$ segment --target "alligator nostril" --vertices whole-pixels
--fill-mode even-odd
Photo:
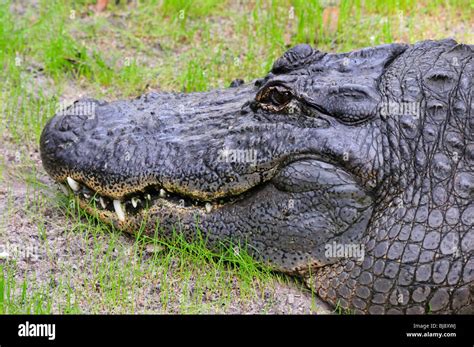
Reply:
[[[77,101],[70,106],[66,108],[61,107],[56,113],[56,117],[61,117],[56,128],[60,131],[66,132],[70,131],[77,132],[83,130],[88,131],[95,127],[97,121],[96,112],[97,105],[101,105],[95,100],[81,100]]]
[[[66,132],[73,131],[78,137],[82,131],[88,131],[93,129],[96,125],[97,121],[95,116],[66,114],[67,115],[62,115],[62,119],[59,122],[56,129],[62,132]],[[55,116],[60,116],[59,114]]]

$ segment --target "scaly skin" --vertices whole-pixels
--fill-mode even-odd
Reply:
[[[451,40],[421,42],[414,45],[390,44],[344,54],[325,54],[306,45],[296,46],[278,59],[267,76],[250,84],[234,83],[230,89],[190,94],[152,93],[130,101],[104,102],[83,99],[47,123],[41,138],[41,153],[44,167],[55,181],[70,184],[83,209],[132,234],[142,227],[146,234],[169,237],[174,229],[192,239],[199,229],[211,248],[218,249],[222,243],[245,244],[254,257],[278,270],[303,277],[308,285],[324,300],[359,313],[474,313],[474,123],[472,103],[473,51],[471,47]],[[360,247],[362,254],[329,254],[330,246]],[[87,105],[92,112],[83,114]]]

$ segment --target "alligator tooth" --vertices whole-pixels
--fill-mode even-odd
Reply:
[[[167,193],[166,192],[162,187],[159,192],[159,196],[162,198],[166,198],[167,197]]]
[[[139,201],[140,203],[140,199],[135,197],[132,197],[131,202],[133,207],[136,208],[138,204]]]
[[[67,181],[69,185],[73,191],[78,191],[80,188],[80,184],[76,181],[70,177],[67,177]]]
[[[91,197],[90,194],[86,193],[83,193],[84,197],[87,199],[89,199]]]
[[[119,220],[121,221],[125,221],[125,211],[124,207],[120,201],[118,200],[113,200],[113,204],[114,208]]]
[[[61,190],[65,195],[69,195],[69,191],[66,185],[62,183],[59,183],[59,186]]]
[[[103,198],[102,196],[101,198],[100,196],[99,201],[103,209],[104,209],[108,206],[107,205],[104,199]]]
[[[205,208],[208,214],[209,213],[212,211],[212,204],[208,202],[205,204]]]
[[[147,200],[151,200],[151,195],[150,194],[146,194],[145,197]]]

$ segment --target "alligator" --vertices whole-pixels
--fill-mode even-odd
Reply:
[[[87,212],[123,231],[167,239],[177,234],[191,241],[199,236],[212,251],[232,246],[236,251],[245,248],[258,261],[274,270],[297,276],[318,296],[328,303],[357,314],[474,313],[474,185],[473,46],[447,39],[423,41],[413,44],[392,43],[341,53],[322,52],[306,44],[297,45],[278,57],[267,76],[247,83],[237,79],[227,88],[205,92],[180,93],[150,92],[134,99],[109,102],[83,98],[56,114],[46,125],[40,139],[41,158],[46,172]]]

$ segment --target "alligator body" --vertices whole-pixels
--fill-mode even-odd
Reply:
[[[189,94],[151,93],[129,101],[102,102],[82,99],[50,120],[43,131],[40,145],[44,168],[56,182],[70,186],[82,208],[121,229],[133,233],[142,228],[147,234],[168,237],[174,230],[192,238],[199,230],[212,249],[224,243],[246,245],[253,256],[276,270],[299,276],[324,300],[357,313],[474,313],[474,179],[473,48],[450,40],[420,42],[413,45],[391,44],[340,54],[323,53],[307,45],[297,45],[278,58],[268,76],[248,84],[236,80],[229,89]]]

